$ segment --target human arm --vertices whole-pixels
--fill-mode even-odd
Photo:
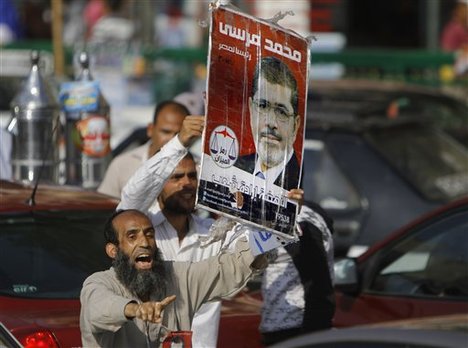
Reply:
[[[137,302],[135,298],[127,296],[123,293],[121,288],[116,285],[116,281],[112,279],[111,271],[96,273],[87,278],[84,283],[80,294],[81,310],[80,326],[82,331],[85,330],[94,333],[102,332],[106,331],[115,332],[121,328],[124,324],[128,322],[129,318],[125,316],[125,308],[129,302]]]
[[[140,319],[144,321],[149,321],[155,323],[162,323],[162,313],[166,306],[175,301],[176,297],[177,296],[173,295],[163,299],[163,300],[159,302],[153,301],[144,302],[142,303],[130,302],[125,306],[124,311],[125,316],[130,319],[136,318]]]
[[[165,182],[170,176],[179,162],[188,152],[187,148],[200,136],[203,129],[204,120],[203,116],[187,116],[184,121],[180,133],[163,146],[159,152],[143,163],[123,188],[120,202],[117,209],[137,209],[144,212],[148,210],[160,194]]]
[[[242,237],[237,240],[234,250],[230,252],[224,252],[200,262],[191,263],[175,262],[173,265],[178,284],[178,289],[190,299],[191,305],[196,311],[203,303],[218,300],[222,298],[231,296],[243,288],[252,275],[259,270],[266,267],[266,259],[264,255],[256,257],[251,253],[246,237]]]

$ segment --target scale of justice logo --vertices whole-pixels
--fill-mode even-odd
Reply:
[[[210,139],[210,154],[212,159],[219,167],[224,168],[228,168],[232,166],[236,161],[238,157],[239,151],[239,143],[237,138],[234,132],[227,126],[222,125],[217,127],[211,132]]]

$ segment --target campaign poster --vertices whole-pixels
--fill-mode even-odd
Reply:
[[[197,194],[197,205],[221,215],[226,215],[287,238],[294,236],[294,225],[297,213],[297,204],[285,196],[290,189],[299,187],[302,166],[309,58],[308,42],[302,36],[272,23],[245,14],[229,7],[219,6],[212,11],[211,16],[207,90],[206,125],[204,134],[199,186]]]

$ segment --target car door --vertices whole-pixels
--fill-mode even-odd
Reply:
[[[465,206],[420,224],[405,233],[398,239],[388,243],[359,266],[360,290],[354,294],[338,294],[335,326],[346,326],[418,317],[468,312],[468,214],[466,203]]]

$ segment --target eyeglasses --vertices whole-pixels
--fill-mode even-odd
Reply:
[[[295,116],[295,114],[293,113],[289,113],[287,109],[285,107],[276,105],[273,105],[268,101],[264,99],[257,100],[255,99],[251,101],[255,107],[260,115],[265,116],[269,113],[271,109],[272,109],[277,119],[281,122],[285,122],[289,121],[290,118]]]

